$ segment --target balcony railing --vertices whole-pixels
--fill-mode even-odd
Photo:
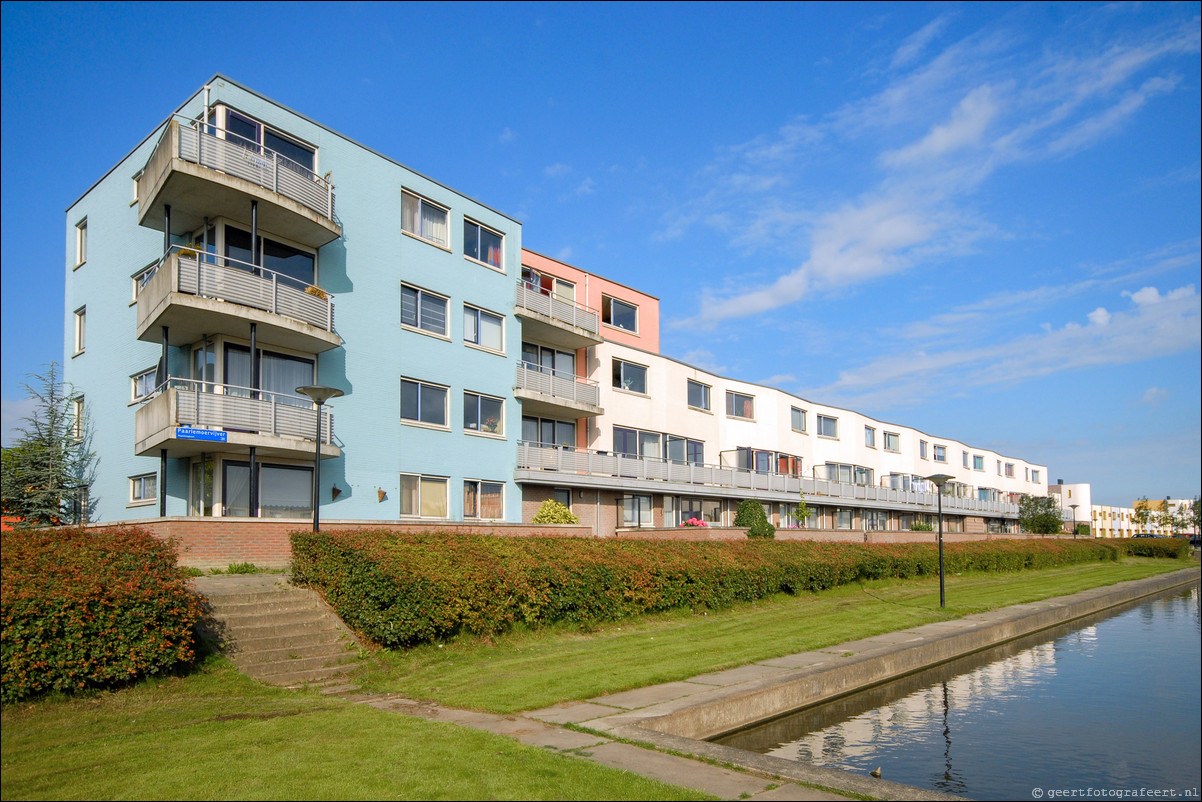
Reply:
[[[786,493],[792,495],[803,493],[808,501],[821,504],[853,504],[860,502],[912,508],[924,512],[936,511],[938,498],[933,494],[752,471],[722,466],[684,463],[660,458],[642,457],[520,441],[518,452],[518,470],[553,470],[562,474],[612,478],[623,481],[664,482],[699,485],[698,492],[703,494],[705,486],[739,490]],[[1018,505],[944,496],[944,511],[960,514],[978,512],[992,515],[1017,516]]]
[[[150,161],[150,165],[169,156],[243,179],[297,202],[333,222],[335,213],[333,185],[316,173],[278,153],[222,129],[195,121],[172,120]]]
[[[160,261],[158,271],[174,271],[171,290],[201,297],[211,298],[262,310],[305,323],[330,332],[334,332],[334,309],[333,296],[320,288],[286,275],[234,259],[179,246],[174,246]],[[139,297],[150,288],[151,293],[155,277],[151,277],[139,289]]]
[[[568,372],[558,371],[527,362],[519,362],[517,368],[516,388],[531,391],[553,398],[596,407],[599,403],[599,386],[597,382],[580,377]]]
[[[525,281],[519,281],[517,287],[516,304],[519,309],[525,309],[582,330],[599,339],[599,315],[596,310],[573,301],[567,301]]]
[[[296,395],[173,377],[157,389],[155,395],[139,413],[150,412],[157,399],[166,398],[174,414],[166,411],[166,418],[160,421],[147,421],[145,428],[139,424],[139,440],[155,431],[173,426],[181,426],[251,433],[267,436],[284,437],[313,441],[316,431],[316,411],[310,399]],[[333,416],[329,411],[322,411],[322,444],[333,444]]]

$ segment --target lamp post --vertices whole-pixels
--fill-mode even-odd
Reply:
[[[939,564],[940,596],[940,607],[945,608],[945,579],[943,545],[943,531],[944,533],[942,506],[942,486],[955,477],[945,474],[936,474],[925,478],[936,485],[937,489],[938,505],[938,542]]]
[[[332,387],[317,385],[296,387],[296,392],[310,398],[317,406],[317,414],[313,484],[313,532],[319,532],[319,497],[322,424],[321,426],[322,407],[329,399],[338,397],[343,395],[343,391]]]
[[[1069,506],[1073,513],[1073,530],[1074,540],[1077,536],[1076,513],[1076,509],[1078,508],[1079,504],[1070,504]]]

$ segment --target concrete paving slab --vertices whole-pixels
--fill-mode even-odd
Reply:
[[[778,674],[788,669],[757,663],[718,672],[714,672],[690,677],[687,682],[719,686],[727,686]]]
[[[833,661],[830,653],[816,651],[810,651],[793,654],[762,661],[758,664],[770,666],[795,669],[823,665]]]
[[[558,704],[550,707],[524,712],[523,715],[551,723],[571,723],[576,724],[607,716],[624,709],[611,705],[599,704],[588,702]]]
[[[510,733],[510,735],[526,745],[554,749],[558,751],[569,751],[598,746],[609,741],[600,736],[568,730],[557,727],[548,726],[537,730],[533,729],[527,733]]]
[[[671,682],[593,698],[588,701],[603,705],[608,705],[628,709],[645,707],[657,703],[689,695],[704,690],[708,690],[709,686],[700,685],[686,681]]]
[[[750,799],[777,802],[821,802],[832,801],[845,802],[847,797],[791,783],[787,783],[777,788],[769,790],[753,795]]]
[[[767,789],[771,782],[760,777],[735,772],[705,763],[620,743],[609,743],[576,753],[602,764],[675,785],[692,788],[725,799],[736,799],[754,795]]]

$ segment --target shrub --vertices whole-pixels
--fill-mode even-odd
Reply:
[[[939,570],[936,544],[858,544],[768,540],[723,542],[624,540],[545,537],[518,538],[360,531],[292,534],[294,580],[317,587],[346,622],[383,646],[405,646],[462,634],[493,635],[519,623],[534,627],[559,621],[586,625],[675,608],[719,609],[779,592],[800,593],[868,579],[936,576]],[[944,544],[948,571],[1006,571],[1117,559],[1122,548],[1098,541],[1002,541]]]
[[[530,521],[534,524],[580,524],[580,519],[567,506],[553,499],[546,499]]]
[[[911,522],[910,529],[912,531],[920,531],[929,532],[934,531],[934,527],[931,523],[923,521],[916,521]]]
[[[775,528],[768,520],[762,504],[752,499],[744,499],[738,506],[733,525],[737,527],[748,527],[748,538],[774,539]]]
[[[202,618],[201,601],[188,587],[183,571],[177,568],[174,547],[134,528],[97,529],[61,528],[4,532],[2,538],[2,647],[2,699],[6,703],[53,691],[74,692],[117,685],[148,675],[160,674],[194,658],[193,626]]]
[[[1144,538],[1126,538],[1115,541],[1120,544],[1125,554],[1133,556],[1167,558],[1184,558],[1189,555],[1190,547],[1188,538],[1180,537],[1148,537]]]

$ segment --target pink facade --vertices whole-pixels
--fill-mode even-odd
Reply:
[[[529,250],[522,249],[522,267],[571,284],[574,291],[573,300],[594,309],[602,319],[600,335],[608,340],[655,353],[659,353],[659,300],[655,297],[603,278]]]

